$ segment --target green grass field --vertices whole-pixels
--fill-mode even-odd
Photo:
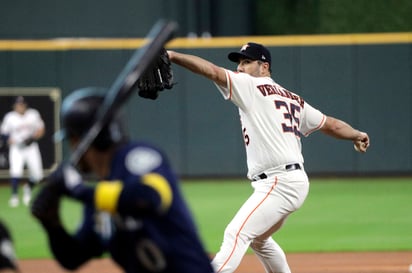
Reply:
[[[274,237],[286,252],[319,252],[342,251],[385,251],[412,250],[412,178],[368,178],[352,179],[312,179],[310,193],[302,208],[290,216],[285,225]],[[184,180],[182,184],[182,189],[198,225],[200,234],[208,251],[214,254],[219,248],[225,227],[242,203],[250,194],[252,190],[248,181],[244,180],[210,180],[188,181]],[[9,187],[0,187],[0,218],[4,220],[10,228],[15,242],[17,255],[20,259],[49,257],[50,253],[47,246],[46,238],[39,225],[30,215],[27,208],[21,205],[17,208],[9,208],[7,204],[10,192]],[[69,200],[65,200],[62,205],[63,221],[73,231],[80,221],[81,210],[79,205]]]

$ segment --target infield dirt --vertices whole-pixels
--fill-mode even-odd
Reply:
[[[407,273],[412,260],[412,251],[405,251],[403,252],[370,252],[326,253],[293,253],[287,254],[288,260],[293,273],[390,273]],[[68,272],[60,267],[54,260],[21,260],[19,263],[22,273],[33,273],[38,272],[57,273]],[[90,262],[75,272],[80,273],[121,273],[122,271],[109,259],[98,259]],[[253,254],[249,254],[244,257],[240,266],[235,273],[264,273],[264,269]]]

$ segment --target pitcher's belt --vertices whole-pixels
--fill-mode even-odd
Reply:
[[[299,170],[301,169],[301,165],[298,163],[292,163],[294,164],[289,164],[285,165],[284,169],[287,171]],[[268,177],[266,173],[262,173],[258,175],[257,175],[254,177],[253,177],[252,181],[258,181],[256,180],[266,179]]]

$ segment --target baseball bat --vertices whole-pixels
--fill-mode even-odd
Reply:
[[[132,94],[136,85],[138,80],[149,66],[153,62],[167,42],[172,39],[177,29],[177,23],[170,21],[159,20],[152,28],[146,37],[149,42],[139,49],[135,51],[126,65],[118,76],[105,96],[102,106],[99,110],[94,123],[81,140],[78,145],[69,158],[69,162],[75,167],[81,158],[101,131],[111,120],[116,113]]]

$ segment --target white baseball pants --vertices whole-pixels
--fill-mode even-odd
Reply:
[[[289,214],[297,210],[303,203],[309,191],[309,183],[308,178],[304,170],[283,171],[272,174],[265,179],[252,182],[254,192],[242,206],[226,228],[224,234],[224,238],[220,250],[213,259],[212,265],[217,273],[230,273],[236,270],[250,245],[254,252],[262,263],[267,273],[287,273],[291,272],[284,253],[280,246],[272,239],[271,235],[279,229]]]

